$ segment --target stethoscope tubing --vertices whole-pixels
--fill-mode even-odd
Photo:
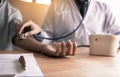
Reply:
[[[75,29],[71,32],[63,36],[52,38],[42,37],[44,36],[33,35],[34,37],[42,39],[52,40],[56,41],[54,40],[59,40],[67,37],[71,35],[77,31],[81,25],[84,20],[84,19],[86,15],[86,13],[84,16],[76,28],[77,29]],[[89,6],[90,2],[89,0],[87,7]]]

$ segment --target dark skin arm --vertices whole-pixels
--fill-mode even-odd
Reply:
[[[51,56],[56,57],[62,57],[66,56],[75,55],[76,49],[77,49],[77,45],[75,41],[73,44],[70,40],[67,42],[67,47],[68,47],[66,51],[66,45],[64,41],[62,42],[50,43],[52,44],[47,45],[37,41],[34,39],[30,37],[27,37],[27,38],[23,40],[19,40],[18,36],[15,40],[15,44],[20,47],[27,50],[40,53]]]

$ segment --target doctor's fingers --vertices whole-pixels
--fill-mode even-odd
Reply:
[[[67,51],[67,55],[73,55],[73,41],[72,43],[69,39],[67,42],[67,48],[66,46]]]
[[[40,26],[33,22],[33,21],[30,20],[22,24],[20,29],[19,34],[21,34],[24,29],[24,28],[29,27],[30,27],[30,31],[32,31],[28,34],[32,34],[30,35],[35,34],[36,34],[40,32],[41,30]]]
[[[29,31],[25,33],[25,37],[31,36],[31,35],[35,34],[35,32],[31,30],[32,31]]]
[[[26,27],[30,26],[32,21],[30,19],[29,21],[25,21],[24,24],[23,22],[19,28],[18,34],[21,34],[25,27]]]

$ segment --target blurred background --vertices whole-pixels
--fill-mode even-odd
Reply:
[[[23,17],[23,21],[29,20],[29,19],[33,20],[33,21],[41,26],[44,20],[46,14],[51,0],[37,0],[38,1],[38,3],[36,3],[35,0],[25,0],[28,1],[34,1],[32,2],[27,2],[20,0],[8,0],[14,7],[18,8],[21,12]],[[40,1],[43,3],[39,3],[39,2]],[[44,2],[45,1],[47,2]]]
[[[23,16],[23,20],[25,20],[23,21],[31,19],[32,20],[41,26],[43,22],[49,6],[51,1],[52,0],[8,0],[12,5],[19,9],[20,9],[21,12]],[[118,1],[119,0],[98,0],[108,4],[111,9],[118,20],[120,20],[120,10],[119,9],[120,5]],[[28,2],[25,2],[26,1]]]

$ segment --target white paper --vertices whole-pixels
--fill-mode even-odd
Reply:
[[[39,67],[32,53],[27,53],[25,54],[0,54],[0,76],[5,75],[14,75],[14,74],[16,75],[12,77],[44,77],[44,76]],[[19,57],[21,56],[24,56],[26,63],[26,70],[23,70],[23,67],[22,69],[21,65],[19,61]]]

